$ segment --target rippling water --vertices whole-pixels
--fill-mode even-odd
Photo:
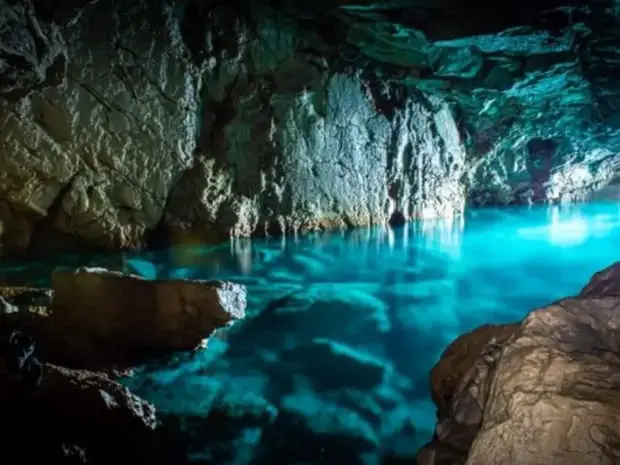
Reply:
[[[288,240],[238,241],[218,247],[195,247],[98,259],[72,258],[67,265],[96,264],[124,269],[149,278],[216,278],[244,283],[248,289],[249,315],[256,315],[280,297],[289,296],[279,307],[294,306],[287,316],[251,319],[216,337],[206,353],[188,360],[173,359],[164,367],[146,367],[129,383],[166,412],[208,411],[212,402],[223,391],[245,404],[250,394],[276,408],[295,405],[306,418],[323,414],[327,404],[345,406],[363,419],[367,417],[370,399],[376,404],[374,416],[411,416],[416,432],[404,433],[404,442],[416,448],[431,437],[435,418],[428,387],[428,373],[444,348],[460,334],[484,323],[509,322],[520,319],[531,309],[578,292],[593,273],[620,259],[620,203],[596,203],[569,207],[471,211],[464,220],[415,223],[396,230],[369,229],[337,234],[321,234]],[[342,343],[362,354],[388,361],[402,379],[392,386],[392,404],[382,402],[382,393],[367,394],[367,404],[352,401],[354,392],[364,396],[364,372],[346,363],[332,363],[321,356],[324,352],[307,347],[319,339]],[[50,264],[24,264],[0,270],[5,282],[19,280],[44,284]],[[387,433],[391,420],[382,419],[372,427],[383,447],[396,448],[397,439]],[[245,445],[260,441],[260,432],[239,432]],[[336,377],[338,371],[345,371],[345,378],[325,388],[325,379]],[[295,346],[306,347],[305,352],[295,352]]]

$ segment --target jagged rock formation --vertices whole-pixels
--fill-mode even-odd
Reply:
[[[5,253],[39,252],[84,242],[107,247],[140,247],[153,236],[177,240],[216,240],[231,235],[268,234],[401,221],[418,216],[450,215],[462,211],[468,199],[476,203],[517,203],[579,198],[615,179],[617,168],[615,118],[600,105],[613,105],[612,85],[601,69],[614,63],[604,55],[615,33],[615,9],[556,9],[562,2],[546,2],[510,23],[493,7],[482,21],[454,21],[467,10],[454,1],[437,10],[399,2],[386,10],[356,9],[323,2],[319,14],[289,2],[279,2],[276,9],[245,1],[237,8],[196,0],[147,2],[4,0],[0,3],[0,165],[0,219]],[[597,29],[601,17],[606,27]]]
[[[519,324],[483,327],[463,336],[452,344],[433,371],[433,387],[439,415],[435,440],[419,453],[418,464],[425,465],[447,463],[473,465],[527,465],[537,463],[553,465],[613,465],[619,462],[620,381],[617,371],[619,361],[618,330],[620,319],[620,264],[616,263],[609,268],[596,274],[580,294],[532,312]]]

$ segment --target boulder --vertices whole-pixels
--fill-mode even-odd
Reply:
[[[504,341],[514,333],[518,327],[516,323],[506,325],[484,325],[471,332],[462,335],[448,346],[431,372],[431,389],[433,400],[437,406],[439,415],[448,413],[454,395],[464,378],[474,367],[482,352],[492,344]]]
[[[610,465],[620,463],[620,377],[618,373],[619,354],[620,298],[615,290],[620,286],[620,262],[593,276],[581,294],[533,311],[518,325],[486,326],[464,336],[450,347],[433,372],[435,395],[439,408],[435,440],[420,451],[417,462],[422,465],[450,463],[472,465],[526,465],[542,463],[546,465]],[[451,363],[454,368],[451,375],[441,380]]]
[[[244,317],[246,302],[246,292],[243,286],[225,282],[214,282],[179,280],[146,280],[139,277],[101,269],[84,269],[73,271],[57,271],[52,276],[54,297],[51,316],[46,324],[46,340],[48,347],[55,347],[54,360],[64,360],[72,365],[79,364],[95,365],[128,364],[146,356],[153,356],[179,350],[190,350],[195,348],[216,329]]]

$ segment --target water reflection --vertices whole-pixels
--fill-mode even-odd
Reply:
[[[277,353],[276,345],[300,337],[311,330],[322,337],[345,340],[352,346],[389,361],[413,383],[406,402],[414,415],[418,442],[424,442],[430,437],[435,420],[428,390],[428,372],[448,343],[460,334],[484,323],[510,322],[521,318],[530,309],[578,292],[592,274],[620,258],[620,206],[616,201],[566,207],[471,210],[466,217],[412,223],[399,228],[371,228],[342,232],[255,241],[236,240],[217,246],[178,247],[165,251],[96,256],[66,256],[52,262],[30,263],[4,263],[0,270],[0,279],[6,283],[48,285],[52,267],[99,266],[138,274],[146,278],[223,279],[245,284],[248,289],[248,314],[256,315],[271,302],[291,294],[299,297],[298,306],[312,308],[310,316],[298,321],[293,320],[284,332],[254,320],[237,326],[237,338],[250,348],[248,357]],[[247,370],[256,370],[257,360],[242,362],[230,354],[223,369],[221,365],[200,369],[211,377],[251,376]],[[379,342],[377,314],[392,327],[389,338]],[[361,325],[354,326],[343,322],[344,315],[365,314]],[[291,383],[274,376],[270,377],[270,383]]]

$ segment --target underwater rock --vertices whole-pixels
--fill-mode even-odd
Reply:
[[[160,355],[179,350],[190,350],[195,348],[216,329],[244,317],[246,302],[246,292],[244,287],[233,283],[214,281],[164,280],[145,280],[139,277],[101,269],[82,268],[74,271],[58,271],[53,273],[52,280],[54,295],[52,313],[47,324],[66,342],[65,357],[75,363],[123,365],[150,356]],[[59,351],[62,344],[59,340],[56,347]]]
[[[285,348],[311,342],[314,338],[322,338],[344,343],[355,347],[362,346],[366,349],[373,344],[381,344],[383,336],[387,334],[391,327],[386,304],[381,300],[361,290],[353,289],[343,291],[341,287],[332,285],[314,285],[309,289],[292,292],[279,299],[272,301],[255,316],[247,318],[242,325],[235,326],[228,334],[229,351],[236,356],[246,354],[253,356],[257,347],[278,351]]]
[[[440,361],[433,375],[434,383],[442,392],[435,393],[439,409],[435,440],[419,452],[418,462],[422,465],[449,463],[473,465],[518,465],[531,463],[601,465],[616,465],[620,452],[620,435],[618,431],[620,379],[616,370],[619,362],[617,329],[620,325],[620,298],[616,293],[619,263],[593,276],[581,294],[533,311],[518,325],[486,326],[464,336],[446,351],[447,360]],[[447,365],[455,367],[445,382],[439,378],[448,374]]]
[[[168,437],[176,439],[175,444],[188,456],[194,457],[191,463],[236,463],[247,463],[239,459],[248,455],[254,455],[264,428],[273,423],[278,415],[278,410],[259,395],[241,389],[241,385],[226,392],[220,390],[213,396],[206,395],[204,400],[193,399],[184,404],[182,399],[178,399],[178,405],[170,405],[173,410],[161,416],[164,427],[170,432]],[[204,457],[204,462],[200,461],[199,457]]]
[[[382,361],[346,345],[326,339],[317,338],[310,343],[302,344],[283,351],[279,354],[279,360],[287,366],[292,366],[288,369],[293,373],[297,372],[303,375],[319,392],[349,388],[370,391],[379,387],[386,381],[390,371],[390,366]]]
[[[319,463],[327,465],[339,465],[344,463],[354,465],[376,465],[379,460],[379,439],[376,430],[356,412],[320,398],[310,392],[283,397],[280,403],[280,411],[274,423],[265,429],[255,463],[281,465],[295,463]]]
[[[0,357],[0,413],[4,419],[11,418],[11,425],[3,435],[2,458],[10,464],[27,464],[46,460],[61,464],[87,463],[92,464],[102,464],[129,459],[142,460],[146,463],[158,463],[158,448],[155,415],[153,407],[116,382],[100,374],[86,371],[72,370],[45,363],[43,381],[35,391],[25,390],[20,379],[9,375],[4,369],[4,359]]]

